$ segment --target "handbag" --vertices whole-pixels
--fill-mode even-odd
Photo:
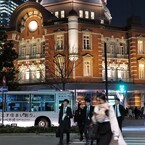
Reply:
[[[88,129],[88,139],[91,140],[96,140],[97,139],[98,127],[97,122],[96,124],[90,125]]]
[[[56,130],[56,137],[60,137],[60,126],[58,126]]]

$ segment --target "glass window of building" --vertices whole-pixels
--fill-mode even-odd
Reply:
[[[25,71],[26,75],[25,73],[26,77],[26,80],[29,80],[30,78],[30,69],[26,69],[26,73]]]
[[[128,78],[125,78],[127,72],[126,71],[124,68],[120,68],[119,66],[118,71],[118,80],[124,80]]]
[[[19,48],[21,48],[20,51],[20,56],[25,56],[26,52],[26,46],[25,45],[21,45],[23,46]]]
[[[92,76],[92,67],[91,63],[92,65],[92,60],[84,60],[84,67],[83,65],[84,71],[84,76],[89,77],[87,76]]]
[[[121,55],[125,55],[126,53],[126,48],[125,43],[120,43],[120,53]]]
[[[140,54],[144,54],[145,52],[144,48],[144,44],[143,40],[138,40],[138,45],[137,43],[138,47],[138,53]]]
[[[64,36],[62,35],[56,35],[55,38],[55,49],[58,50],[63,50],[64,48]]]
[[[88,19],[89,17],[89,11],[85,11],[85,18]]]
[[[63,9],[61,12],[61,18],[64,18],[65,16],[65,11]]]
[[[37,69],[36,72],[36,79],[40,79],[40,69]]]
[[[31,54],[33,56],[35,56],[37,52],[37,47],[35,43],[33,45],[32,43]]]
[[[145,77],[145,64],[141,63],[139,65],[139,79],[144,79]]]
[[[59,12],[57,11],[56,10],[55,15],[58,19],[59,17]]]
[[[91,43],[90,35],[83,35],[83,49],[88,50],[92,49],[91,48],[91,44],[90,41]]]
[[[91,12],[91,19],[95,19],[95,13],[93,12]]]
[[[110,54],[113,55],[115,54],[115,43],[111,43],[110,46]]]
[[[64,78],[65,74],[65,60],[63,56],[56,56],[54,62],[55,60],[55,75],[60,77],[63,76]]]
[[[83,10],[79,10],[79,17],[82,18],[83,18]]]

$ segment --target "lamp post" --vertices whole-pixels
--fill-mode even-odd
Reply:
[[[108,77],[107,64],[107,52],[106,41],[104,44],[104,51],[105,61],[104,59],[105,65],[105,86],[107,101],[108,99]]]

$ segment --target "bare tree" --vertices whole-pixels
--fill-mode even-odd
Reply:
[[[65,90],[66,88],[66,84],[73,81],[75,78],[75,72],[76,66],[77,68],[80,63],[76,59],[76,55],[71,55],[71,59],[70,61],[70,56],[67,54],[61,53],[53,54],[50,52],[49,51],[48,58],[49,58],[47,63],[46,70],[47,74],[48,74],[46,79],[46,83],[49,84],[54,85],[57,89],[61,90],[59,89]]]

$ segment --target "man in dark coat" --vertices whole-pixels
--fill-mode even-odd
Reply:
[[[84,109],[84,125],[85,123],[84,128],[84,132],[86,140],[86,145],[90,144],[89,143],[88,131],[91,123],[92,123],[92,120],[91,119],[93,115],[94,109],[94,108],[91,104],[91,102],[89,98],[85,98],[85,101],[86,105]],[[92,144],[93,144],[92,140],[91,143]]]
[[[74,122],[77,122],[77,125],[79,129],[80,137],[80,141],[84,140],[83,139],[84,130],[85,122],[85,109],[83,105],[82,105],[80,101],[78,104],[78,107],[76,111],[75,109]]]
[[[69,104],[69,100],[65,99],[63,102],[62,106],[60,107],[59,116],[60,133],[60,138],[59,145],[63,145],[63,134],[66,133],[66,135],[67,139],[66,137],[67,144],[69,144],[70,138],[70,132],[71,122],[71,118],[73,117],[71,108],[70,108]]]
[[[122,121],[124,120],[125,112],[125,107],[124,109],[123,105],[120,104],[120,100],[121,99],[117,98],[115,100],[115,105],[113,105],[116,115],[117,120],[121,131],[122,131]]]

